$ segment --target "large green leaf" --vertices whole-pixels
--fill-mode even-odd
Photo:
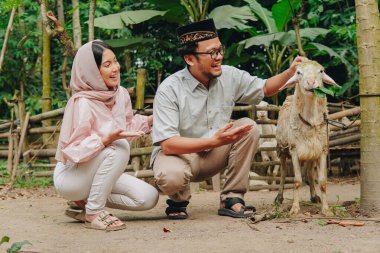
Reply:
[[[295,34],[294,30],[292,30],[288,32],[279,32],[275,33],[256,36],[246,40],[240,42],[240,43],[245,44],[245,48],[248,48],[255,45],[257,46],[259,45],[263,45],[268,46],[275,41],[279,41],[282,45],[286,46],[290,46],[296,44],[296,41]],[[301,38],[307,38],[311,40],[313,40],[317,37],[321,35],[321,36],[325,36],[329,31],[329,30],[322,28],[307,28],[303,29],[300,29],[300,34]]]
[[[343,57],[336,52],[331,48],[322,44],[313,42],[310,42],[309,45],[313,46],[317,49],[321,51],[324,51],[330,55],[330,56],[339,58],[342,62],[343,63],[345,64],[347,68],[351,66],[351,64]]]
[[[217,29],[225,28],[230,29],[237,29],[242,30],[252,28],[246,24],[249,20],[253,21],[257,21],[257,19],[248,6],[238,7],[234,7],[230,5],[223,5],[213,9],[209,15],[209,17],[214,19],[215,23]]]
[[[137,10],[133,11],[127,11],[119,13],[113,14],[108,15],[101,17],[95,19],[94,22],[95,27],[98,27],[108,29],[120,29],[126,26],[126,25],[137,24],[148,20],[153,18],[157,16],[161,16],[165,15],[166,11],[146,10]]]
[[[302,0],[283,0],[278,3],[274,4],[272,8],[272,14],[276,24],[278,31],[284,31],[284,29],[286,25],[290,20],[293,14],[292,15],[292,10],[297,10],[300,5],[301,1]],[[290,1],[291,7],[289,4]]]
[[[268,33],[273,33],[278,32],[275,21],[273,18],[272,13],[268,10],[260,5],[256,0],[245,0],[249,5],[251,9],[251,11],[257,15],[259,19],[263,22],[268,30]]]

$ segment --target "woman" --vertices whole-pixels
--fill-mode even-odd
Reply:
[[[153,208],[158,200],[158,192],[154,187],[134,177],[124,173],[130,157],[130,147],[127,140],[140,137],[151,130],[152,117],[137,115],[133,116],[130,97],[126,89],[120,86],[120,66],[110,46],[101,41],[95,40],[84,45],[78,50],[73,63],[70,85],[74,93],[68,102],[65,111],[56,154],[57,165],[54,172],[54,183],[57,190],[64,198],[75,201],[83,209],[82,213],[67,210],[66,215],[85,222],[85,227],[94,229],[107,230],[119,230],[125,228],[125,224],[104,209],[105,206],[125,210],[145,210]]]

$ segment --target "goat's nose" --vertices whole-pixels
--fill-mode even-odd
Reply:
[[[309,87],[313,87],[315,83],[315,79],[309,79],[308,78],[307,83]]]

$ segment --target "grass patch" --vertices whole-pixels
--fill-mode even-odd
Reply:
[[[20,188],[24,188],[43,187],[52,186],[53,184],[53,180],[51,176],[47,177],[39,177],[33,176],[32,171],[48,171],[52,169],[47,168],[39,167],[32,170],[26,167],[22,162],[19,166],[19,167],[16,179],[13,185],[13,187]],[[6,169],[7,165],[7,161],[5,160],[0,160],[0,186],[3,186],[9,184],[10,180],[10,176],[7,170]]]

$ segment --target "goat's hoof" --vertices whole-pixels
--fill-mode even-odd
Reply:
[[[311,197],[310,201],[313,203],[321,203],[321,198],[317,195],[313,196],[315,197]]]
[[[327,217],[331,217],[335,215],[334,214],[329,208],[325,209],[322,209],[322,214]]]
[[[296,206],[292,206],[292,207],[289,213],[290,216],[294,216],[298,214],[300,210],[300,209],[299,205],[298,207]]]
[[[277,195],[274,202],[276,204],[282,204],[284,199],[282,195]]]

